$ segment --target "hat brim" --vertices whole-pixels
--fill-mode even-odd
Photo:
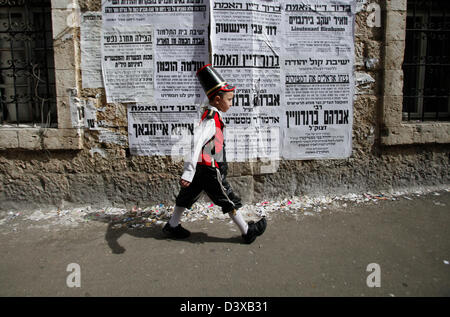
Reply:
[[[215,87],[208,92],[207,94],[208,98],[212,97],[215,94],[220,91],[229,92],[234,91],[236,88],[236,86],[232,86],[229,84],[225,82],[226,83],[220,83],[218,87]]]

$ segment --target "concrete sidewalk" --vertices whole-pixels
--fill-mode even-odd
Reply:
[[[450,192],[443,191],[419,196],[359,204],[350,204],[344,209],[328,209],[312,216],[273,215],[269,221],[266,232],[251,245],[242,244],[239,233],[230,221],[200,221],[184,224],[193,234],[187,241],[166,240],[159,227],[114,229],[106,223],[92,221],[71,229],[64,228],[50,229],[34,228],[25,222],[16,224],[15,231],[1,230],[0,253],[0,296],[245,296],[450,296]],[[68,288],[66,281],[72,271],[67,269],[72,262],[80,266],[80,287]],[[367,287],[367,277],[373,273],[366,268],[372,263],[378,264],[380,287]]]

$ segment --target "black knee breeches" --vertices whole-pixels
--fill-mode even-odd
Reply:
[[[220,174],[219,169],[203,165],[197,165],[196,172],[192,182],[189,187],[181,189],[176,199],[176,205],[181,207],[190,208],[199,198],[202,191],[205,191],[208,196],[214,203],[222,208],[223,213],[227,213],[231,211],[239,209],[242,205],[241,200],[233,191],[230,185],[222,175]]]

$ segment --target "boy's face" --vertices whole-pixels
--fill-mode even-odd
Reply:
[[[234,96],[234,92],[232,90],[231,92],[227,92],[225,93],[221,96],[215,96],[214,99],[214,104],[213,104],[216,108],[222,112],[226,112],[231,108]]]

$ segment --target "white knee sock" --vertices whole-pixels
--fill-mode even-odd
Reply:
[[[185,209],[184,207],[175,206],[174,211],[169,221],[169,225],[172,227],[177,227],[180,222],[182,215]]]
[[[235,212],[237,213],[230,212],[228,213],[231,218],[233,221],[239,228],[242,234],[246,234],[248,229],[248,225],[243,218],[241,214],[237,211]]]

